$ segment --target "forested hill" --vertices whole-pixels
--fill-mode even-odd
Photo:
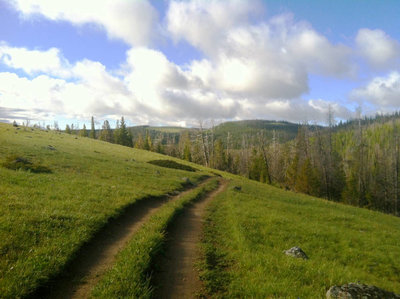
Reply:
[[[310,132],[307,127],[302,127],[294,141],[286,144],[275,145],[275,151],[271,146],[267,146],[265,151],[268,163],[267,167],[272,164],[268,169],[272,182],[293,190],[359,206],[369,208],[399,215],[400,181],[400,118],[398,113],[393,115],[381,116],[350,121],[345,124],[341,124]],[[276,165],[276,160],[281,161]]]
[[[262,132],[265,136],[265,137],[270,139],[275,138],[280,142],[285,142],[294,139],[296,136],[300,126],[301,125],[284,121],[258,120],[244,120],[238,121],[225,122],[215,127],[214,132],[216,139],[220,138],[225,140],[230,139],[229,142],[231,142],[234,148],[239,148],[243,141],[243,137],[251,138]]]
[[[397,114],[360,119],[325,127],[261,120],[253,120],[224,123],[210,128],[144,127],[127,128],[122,117],[119,128],[112,130],[104,125],[102,131],[93,133],[80,130],[79,134],[83,136],[93,136],[102,140],[161,153],[180,158],[203,165],[241,175],[252,179],[284,188],[328,199],[399,215],[400,195],[400,116]]]
[[[208,124],[203,129],[204,133],[216,140],[220,139],[226,147],[229,141],[229,146],[237,149],[242,146],[243,138],[250,139],[257,138],[258,133],[262,132],[266,138],[275,138],[279,142],[286,142],[295,138],[297,134],[299,126],[301,125],[284,121],[258,120],[244,120],[240,121],[236,121],[224,122],[215,126]],[[140,138],[144,138],[147,134],[151,139],[152,141],[161,142],[162,144],[173,143],[178,144],[180,139],[180,135],[185,133],[194,136],[199,134],[201,129],[198,127],[192,128],[161,126],[132,126],[134,127],[127,127],[134,140],[138,140]]]

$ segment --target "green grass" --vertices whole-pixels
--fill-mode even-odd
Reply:
[[[153,289],[151,285],[151,269],[153,260],[162,249],[165,239],[165,232],[168,225],[178,214],[187,205],[203,196],[218,186],[218,181],[214,179],[201,186],[175,201],[171,201],[161,207],[160,210],[149,219],[134,236],[125,248],[118,254],[115,265],[107,272],[92,292],[92,297],[97,298],[151,298]]]
[[[196,171],[196,169],[190,166],[179,163],[175,161],[163,159],[164,160],[154,160],[147,162],[149,163],[157,166],[174,169],[178,169],[192,172]]]
[[[117,217],[125,207],[146,196],[160,196],[182,188],[187,181],[197,183],[204,175],[219,174],[232,180],[230,187],[214,199],[209,208],[203,242],[202,276],[208,293],[213,297],[246,298],[323,298],[327,289],[332,285],[358,281],[400,293],[400,218],[289,192],[232,175],[162,155],[71,135],[0,124],[0,298],[20,298],[28,295],[62,270],[82,245],[86,242],[113,217]],[[103,277],[93,293],[94,297],[110,298],[143,296],[148,298],[152,293],[150,281],[151,262],[163,244],[165,227],[185,205],[205,192],[203,188],[198,188],[176,201],[170,202],[147,222],[118,256],[116,265]],[[196,168],[195,172],[156,166],[147,162],[166,159]],[[288,257],[281,252],[294,246],[300,246],[311,259],[305,261]],[[36,171],[37,167],[45,167],[46,172]],[[232,186],[242,186],[241,191],[234,190]]]
[[[0,166],[0,298],[19,298],[33,292],[37,287],[62,270],[64,266],[74,255],[83,243],[89,240],[93,234],[106,224],[111,217],[116,217],[125,207],[146,196],[159,196],[181,188],[188,178],[192,182],[196,182],[206,172],[193,172],[157,167],[146,162],[166,157],[153,153],[66,134],[36,130],[21,127],[15,128],[10,125],[0,123],[0,165],[6,164],[17,160],[9,157],[22,157],[26,165],[40,165],[49,168],[52,173],[36,173],[18,166],[15,170]]]
[[[286,191],[244,179],[237,179],[232,182],[228,191],[221,194],[212,202],[209,208],[203,243],[202,277],[205,282],[207,291],[214,297],[237,298],[324,298],[327,290],[330,286],[359,281],[399,293],[400,289],[400,219],[395,217],[359,208],[334,203]],[[286,256],[281,252],[294,246],[300,246],[309,257],[307,261]],[[235,191],[232,187],[236,185],[242,186],[242,191]]]
[[[37,163],[33,163],[25,158],[14,155],[11,155],[6,158],[5,162],[3,162],[1,166],[13,170],[22,170],[31,172],[36,173],[51,173],[51,169],[45,166],[36,164]]]

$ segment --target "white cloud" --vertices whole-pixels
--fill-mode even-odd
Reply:
[[[275,100],[263,104],[261,103],[249,102],[243,103],[243,112],[240,116],[241,119],[252,119],[257,118],[275,120],[284,120],[301,123],[305,122],[314,123],[326,123],[327,119],[329,106],[331,106],[335,117],[341,119],[349,119],[353,114],[345,107],[335,102],[326,101],[321,99],[306,100],[301,98],[294,100]]]
[[[364,28],[359,30],[356,38],[356,42],[361,55],[365,57],[370,65],[374,68],[379,69],[391,68],[395,65],[399,66],[400,60],[400,43],[392,38],[383,31],[378,29],[374,30]]]
[[[379,108],[389,108],[400,109],[400,73],[396,71],[390,73],[385,77],[377,77],[370,81],[366,86],[352,91],[351,96],[352,99],[362,102],[365,101],[371,103]]]
[[[43,51],[9,47],[3,44],[0,48],[0,63],[4,63],[10,68],[21,69],[28,74],[29,78],[9,72],[0,72],[0,107],[9,114],[20,118],[21,114],[28,115],[35,113],[44,118],[52,117],[56,114],[71,117],[87,117],[93,114],[100,115],[121,115],[123,111],[135,111],[135,98],[125,85],[123,81],[116,77],[111,75],[101,63],[87,60],[80,61],[73,65],[60,55],[60,50],[53,48]],[[12,112],[21,111],[16,114]]]
[[[47,0],[13,0],[14,7],[25,17],[31,17],[37,15],[41,15],[54,21],[63,20],[79,26],[85,24],[92,23],[96,24],[105,30],[110,38],[114,38],[121,39],[131,45],[148,45],[157,33],[157,24],[158,16],[157,12],[148,1],[144,0],[138,1],[114,0]]]
[[[29,17],[38,14],[52,20],[65,20],[77,25],[92,23],[104,28],[110,37],[121,39],[134,46],[126,53],[126,63],[118,70],[111,72],[100,62],[84,60],[71,64],[64,58],[58,49],[52,48],[44,51],[15,48],[0,44],[0,61],[11,68],[25,70],[29,78],[10,73],[0,73],[0,106],[9,109],[33,111],[39,107],[48,112],[80,118],[93,115],[100,117],[123,115],[134,123],[195,123],[198,118],[230,119],[263,118],[321,122],[325,120],[329,104],[333,107],[338,117],[344,118],[350,112],[342,106],[321,99],[305,100],[301,97],[309,91],[308,80],[309,73],[342,78],[353,74],[355,69],[350,60],[351,49],[341,44],[333,44],[324,36],[313,29],[308,23],[295,21],[291,15],[282,15],[263,22],[256,21],[262,6],[260,2],[211,0],[207,1],[171,1],[165,20],[170,36],[177,41],[184,39],[204,53],[204,57],[181,66],[169,61],[162,52],[142,46],[149,43],[157,21],[157,16],[152,6],[146,1],[105,0],[99,1],[90,0],[79,3],[75,1],[15,0],[15,5],[24,16]]]
[[[308,71],[314,73],[318,74],[335,76],[339,77],[351,75],[355,74],[355,66],[350,61],[351,49],[348,47],[340,44],[338,45],[332,45],[327,38],[307,26],[300,26],[300,30],[296,28],[288,40],[287,50],[301,63],[305,65]]]
[[[171,1],[166,19],[169,32],[176,41],[183,39],[204,52],[207,57],[199,61],[192,61],[189,67],[192,73],[200,78],[208,88],[228,93],[232,97],[242,98],[247,97],[260,101],[273,101],[277,99],[295,99],[308,91],[308,74],[312,73],[337,77],[349,76],[354,74],[355,68],[350,59],[351,49],[343,45],[333,45],[323,36],[312,29],[310,25],[304,22],[294,22],[292,15],[281,15],[264,22],[256,23],[250,19],[261,9],[252,2],[244,1],[195,1]]]
[[[196,47],[209,54],[216,52],[216,41],[225,39],[226,32],[235,26],[239,26],[248,23],[250,18],[258,14],[262,8],[261,4],[258,0],[249,2],[242,0],[225,1],[215,0],[205,1],[197,0],[191,1],[171,1],[167,13],[167,27],[175,40],[185,39]]]
[[[69,75],[66,69],[68,67],[68,63],[61,55],[59,49],[52,48],[45,51],[35,50],[31,50],[24,48],[11,47],[3,43],[4,44],[0,44],[0,62],[11,68],[17,69],[21,69],[25,72],[30,75],[37,73],[43,73],[52,74],[60,76],[67,76]]]

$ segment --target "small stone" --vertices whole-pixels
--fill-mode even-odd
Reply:
[[[291,256],[297,258],[308,259],[308,257],[304,251],[299,247],[296,246],[284,251],[285,254],[289,256]]]
[[[233,189],[235,191],[241,191],[242,189],[242,187],[240,186],[234,186]]]
[[[52,150],[53,151],[57,149],[51,145],[48,145],[47,149]]]
[[[385,298],[386,299],[400,299],[400,295],[381,289],[375,286],[355,283],[350,283],[340,286],[333,286],[327,291],[326,296],[329,299],[356,299],[360,298],[377,299]]]

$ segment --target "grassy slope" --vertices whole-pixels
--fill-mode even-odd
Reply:
[[[359,280],[365,283],[373,284],[400,293],[400,219],[375,212],[333,203],[303,195],[288,192],[221,172],[214,171],[232,179],[232,185],[242,185],[242,191],[237,192],[230,189],[217,197],[210,207],[205,246],[209,263],[204,275],[208,286],[214,293],[231,297],[281,297],[322,298],[329,285]],[[155,154],[68,135],[48,132],[17,130],[8,125],[0,124],[0,164],[9,154],[17,154],[50,168],[54,172],[50,174],[37,174],[0,168],[0,294],[4,297],[17,297],[30,291],[50,275],[57,272],[79,246],[111,216],[118,214],[122,207],[148,194],[160,195],[180,187],[184,176],[194,179],[204,173],[194,173],[158,167],[144,162],[163,157]],[[307,261],[297,260],[285,256],[282,251],[293,246],[301,246],[311,258]],[[50,150],[47,145],[52,145],[57,150]],[[197,169],[206,169],[196,165]]]
[[[203,277],[210,292],[215,296],[236,298],[243,297],[266,298],[270,297],[283,298],[323,298],[330,285],[360,281],[364,283],[376,285],[391,291],[400,292],[400,219],[395,217],[367,210],[335,203],[285,191],[245,179],[234,179],[230,186],[238,185],[242,186],[242,191],[235,191],[231,188],[226,192],[218,196],[209,209],[204,244],[204,250],[207,263],[203,265]],[[298,245],[307,253],[310,259],[305,261],[285,256],[282,251]]]
[[[92,298],[151,298],[153,291],[151,284],[151,272],[153,258],[161,252],[166,238],[165,231],[169,223],[182,211],[185,206],[198,199],[204,196],[218,186],[218,181],[214,178],[203,186],[196,189],[176,200],[167,203],[145,223],[123,250],[119,253],[115,264],[104,276],[92,293]]]
[[[27,294],[50,276],[59,271],[82,243],[88,240],[93,233],[106,223],[108,218],[115,216],[127,205],[138,199],[149,195],[158,196],[182,187],[184,176],[194,181],[204,173],[168,169],[144,163],[149,160],[159,159],[163,156],[152,153],[119,146],[85,138],[77,138],[71,135],[20,128],[16,129],[9,125],[0,123],[0,164],[9,156],[14,154],[27,158],[32,162],[46,166],[53,171],[49,174],[39,174],[23,171],[15,171],[0,167],[0,297],[14,298]],[[48,149],[50,144],[55,150]]]

